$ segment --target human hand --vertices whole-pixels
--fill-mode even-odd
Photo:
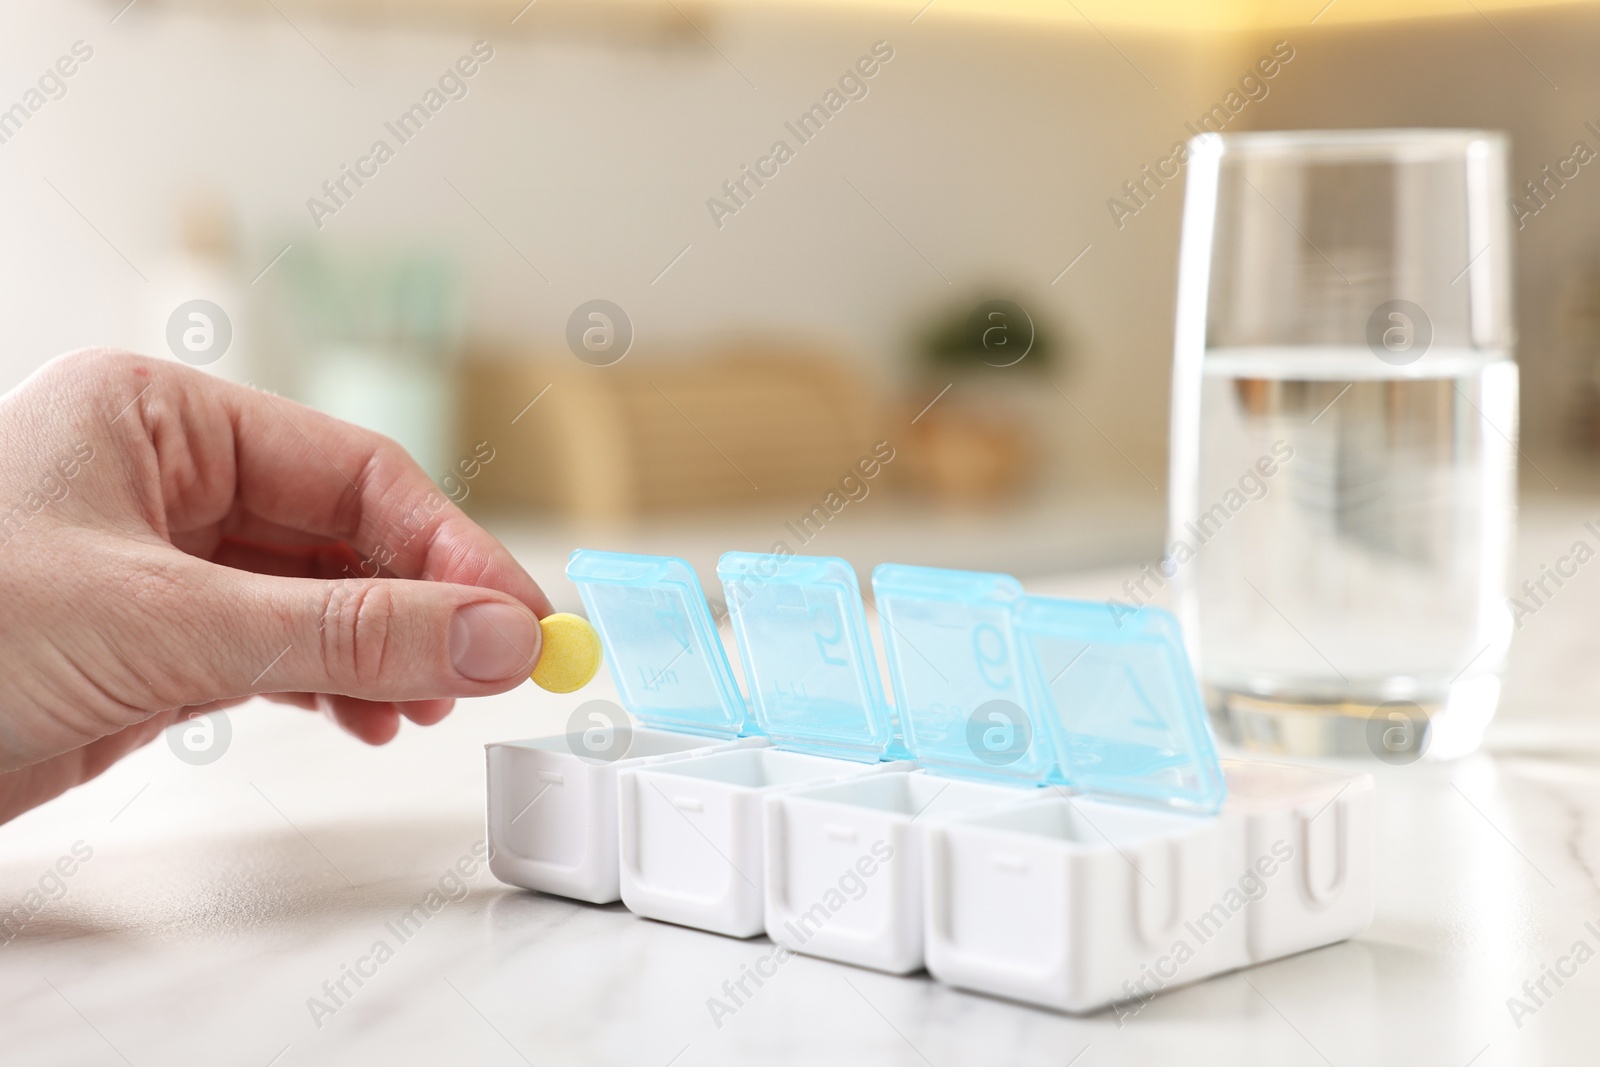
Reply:
[[[383,744],[398,733],[401,717],[429,726],[450,713],[455,697],[503,692],[525,680],[542,647],[537,620],[553,610],[539,587],[501,545],[459,511],[395,442],[293,403],[174,363],[91,349],[56,359],[0,400],[0,706],[0,823],[90,778],[179,719],[261,695],[323,712],[366,743]]]

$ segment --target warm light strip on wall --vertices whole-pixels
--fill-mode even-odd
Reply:
[[[1368,25],[1401,20],[1450,18],[1480,23],[1499,32],[1503,18],[1543,10],[1552,14],[1586,8],[1600,15],[1600,0],[679,0],[671,6],[658,0],[415,0],[277,0],[280,7],[324,17],[386,22],[404,18],[498,18],[506,9],[520,9],[521,30],[545,33],[555,26],[598,25],[614,30],[621,26],[642,30],[680,27],[688,17],[748,14],[764,10],[791,15],[866,14],[903,16],[908,23],[973,23],[1027,25],[1096,33],[1109,29],[1157,34],[1219,34],[1280,33],[1304,26]],[[163,0],[167,6],[220,11],[257,9],[258,0]],[[108,7],[120,7],[126,0],[107,0]]]
[[[1334,0],[1191,0],[930,0],[796,0],[724,0],[729,7],[750,9],[759,7],[889,9],[904,12],[908,19],[962,19],[1063,24],[1077,24],[1087,29],[1109,26],[1156,31],[1266,31],[1313,23],[1319,26],[1448,17],[1482,21],[1500,14],[1538,9],[1587,7],[1600,12],[1600,4],[1593,0]]]

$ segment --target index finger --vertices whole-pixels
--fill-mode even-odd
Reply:
[[[197,373],[232,425],[236,494],[241,504],[265,520],[350,544],[363,557],[362,577],[375,577],[381,570],[399,577],[455,583],[495,589],[515,597],[542,618],[553,610],[543,590],[497,540],[471,520],[434,485],[426,473],[395,441],[280,397]]]

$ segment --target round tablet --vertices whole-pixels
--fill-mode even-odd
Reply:
[[[540,620],[542,635],[542,651],[530,677],[535,683],[546,690],[557,693],[570,693],[582,688],[594,678],[602,662],[602,647],[597,633],[585,618],[571,613],[554,613]]]

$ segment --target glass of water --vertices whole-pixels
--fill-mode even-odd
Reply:
[[[1204,134],[1190,142],[1175,344],[1169,542],[1160,570],[1175,583],[1179,609],[1218,729],[1245,748],[1304,755],[1373,755],[1392,763],[1457,756],[1476,747],[1496,707],[1513,623],[1506,593],[1515,508],[1518,371],[1513,359],[1504,137],[1465,129]]]

